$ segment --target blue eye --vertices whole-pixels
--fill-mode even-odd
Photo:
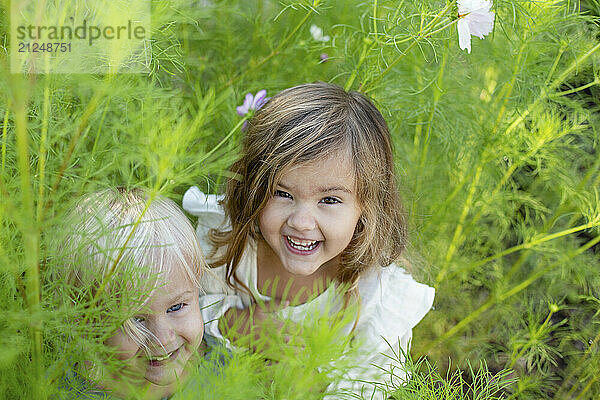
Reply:
[[[178,311],[184,307],[185,305],[184,303],[181,303],[174,305],[167,309],[167,313],[171,312],[175,312]]]
[[[341,203],[341,200],[337,198],[333,197],[326,197],[322,199],[321,202],[325,204],[336,204]]]
[[[290,198],[291,200],[292,196],[290,194],[284,191],[280,190],[276,190],[274,194],[274,196],[279,197],[286,198]]]

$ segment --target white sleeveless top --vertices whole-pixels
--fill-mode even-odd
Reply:
[[[356,393],[369,399],[375,389],[374,399],[383,399],[383,393],[373,386],[356,380],[380,382],[382,386],[390,383],[391,374],[383,372],[381,367],[388,371],[394,368],[394,384],[398,385],[407,379],[402,369],[403,355],[398,361],[399,348],[408,353],[413,328],[432,307],[435,289],[415,281],[402,267],[392,264],[384,268],[373,267],[361,275],[358,286],[361,304],[359,318],[353,333],[361,347],[360,368],[353,368],[345,374],[346,380],[327,390],[338,392],[335,396],[325,396],[326,399],[341,398],[345,392],[348,398],[356,398]],[[230,307],[245,308],[252,304],[250,296],[243,291],[237,291],[226,284],[225,265],[211,270],[213,274],[205,274],[202,280],[200,303],[205,324],[205,333],[225,341],[229,345],[218,329],[218,320]],[[197,187],[191,187],[183,196],[183,208],[192,215],[198,216],[197,232],[200,245],[205,254],[210,254],[212,247],[206,235],[211,228],[226,228],[228,223],[222,208],[218,203],[219,197],[202,193]],[[286,307],[280,315],[295,322],[300,322],[315,309],[322,311],[330,309],[332,304],[341,304],[340,297],[332,285],[317,297],[301,305]],[[256,298],[267,301],[272,298],[260,293],[257,287],[257,254],[256,243],[250,239],[236,271],[236,276],[248,287]],[[349,323],[345,328],[345,333],[350,334],[353,324]]]

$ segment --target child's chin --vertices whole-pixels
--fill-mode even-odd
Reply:
[[[178,368],[169,368],[162,371],[152,371],[151,373],[147,373],[145,377],[146,380],[154,385],[163,387],[170,386],[175,384],[183,378],[184,371]]]
[[[185,369],[180,366],[176,365],[170,365],[168,366],[162,366],[164,367],[150,369],[146,371],[145,380],[157,386],[164,387],[168,387],[173,386],[185,378],[186,373]]]

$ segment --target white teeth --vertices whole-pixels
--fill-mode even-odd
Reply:
[[[171,357],[171,355],[175,352],[172,352],[164,356],[160,357],[153,357],[149,360],[153,361],[157,361],[158,362],[163,361]]]
[[[319,242],[320,241],[298,241],[293,239],[289,236],[285,236],[291,246],[296,249],[306,251],[311,250],[315,248]]]

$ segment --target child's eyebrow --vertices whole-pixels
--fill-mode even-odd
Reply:
[[[317,192],[320,193],[325,193],[337,191],[340,191],[352,194],[351,190],[344,186],[326,186],[322,187],[317,187]],[[284,184],[280,182],[278,186],[289,192],[290,188]]]
[[[352,191],[344,186],[333,186],[331,187],[319,187],[318,190],[319,192],[324,193],[338,191],[346,192],[347,193],[352,194]]]
[[[171,298],[170,302],[172,302],[180,300],[182,298],[194,293],[194,291],[190,290],[188,290],[184,292],[179,294],[172,298]]]

